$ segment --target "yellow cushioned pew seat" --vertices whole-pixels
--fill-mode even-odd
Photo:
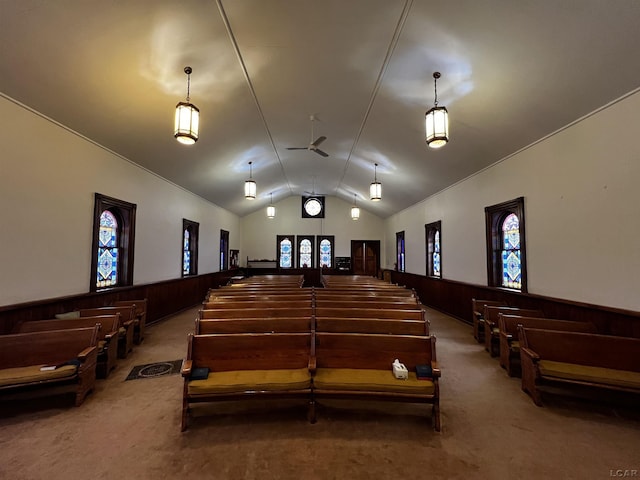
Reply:
[[[40,368],[47,365],[35,365],[31,366],[10,368],[0,370],[0,387],[23,384],[35,382],[40,382],[74,376],[77,370],[76,365],[67,365],[51,370],[41,371]]]
[[[243,370],[216,372],[209,372],[208,378],[203,380],[189,380],[188,385],[188,395],[194,395],[222,394],[229,393],[251,391],[280,391],[310,389],[311,383],[311,376],[308,368],[295,369],[253,370]]]
[[[433,395],[435,391],[434,383],[429,380],[417,379],[415,372],[409,372],[409,378],[403,380],[395,378],[391,370],[358,369],[340,368],[317,368],[313,380],[314,388],[320,390],[332,390],[361,391],[392,393],[402,393],[424,395]]]
[[[596,383],[615,386],[633,388],[640,388],[640,372],[627,371],[568,363],[545,360],[539,360],[539,369],[541,376],[549,378],[558,378]]]

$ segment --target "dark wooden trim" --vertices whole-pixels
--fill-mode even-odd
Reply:
[[[163,281],[149,284],[103,289],[97,292],[89,292],[75,295],[46,299],[0,307],[0,334],[10,333],[15,325],[20,321],[48,319],[54,318],[55,314],[86,308],[90,308],[110,305],[115,301],[148,298],[147,323],[151,323],[202,302],[208,289],[217,287],[226,284],[237,271],[230,271],[218,272]]]
[[[583,321],[590,321],[595,324],[600,333],[640,338],[640,312],[526,293],[518,292],[513,290],[470,284],[449,280],[432,278],[425,276],[389,270],[392,282],[415,289],[422,303],[468,323],[472,323],[471,298],[505,301],[509,306],[531,309],[540,309],[550,318]]]
[[[181,262],[180,269],[182,277],[196,275],[198,271],[198,257],[199,235],[199,223],[183,218],[182,229],[181,254]],[[190,270],[188,274],[185,274],[183,269],[184,259],[184,233],[188,228],[190,233],[189,249],[191,256]]]

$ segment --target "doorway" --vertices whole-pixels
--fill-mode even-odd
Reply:
[[[380,240],[351,240],[351,251],[352,269],[354,275],[363,275],[376,276],[380,267]]]

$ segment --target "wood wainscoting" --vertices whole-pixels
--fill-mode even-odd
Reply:
[[[505,301],[508,305],[521,308],[542,310],[548,318],[553,318],[582,321],[589,321],[595,324],[599,332],[612,335],[640,338],[640,312],[625,310],[518,292],[508,290],[441,279],[437,279],[415,274],[404,273],[386,269],[383,273],[390,272],[391,282],[415,289],[422,303],[430,307],[448,314],[468,323],[472,323],[471,298]]]
[[[147,325],[163,318],[202,302],[209,288],[216,288],[227,283],[232,276],[238,274],[238,269],[187,277],[148,284],[113,288],[100,291],[36,301],[0,307],[0,334],[8,334],[20,320],[37,320],[54,318],[55,314],[86,308],[90,308],[110,305],[115,301],[148,298]]]

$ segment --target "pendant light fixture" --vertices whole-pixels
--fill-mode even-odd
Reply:
[[[249,164],[250,168],[250,177],[247,181],[246,179],[244,187],[245,198],[249,200],[254,200],[256,197],[257,187],[256,183],[252,178],[252,163],[250,160]]]
[[[352,220],[358,220],[360,216],[360,209],[357,205],[357,197],[355,193],[354,194],[354,204],[351,209],[351,216]]]
[[[381,199],[382,186],[380,182],[377,181],[377,168],[378,164],[376,162],[374,165],[374,181],[370,185],[370,199],[373,201],[380,201]]]
[[[174,136],[181,144],[192,145],[198,140],[199,122],[199,109],[190,102],[190,75],[192,72],[192,68],[188,66],[183,69],[188,76],[187,87],[187,93],[186,102],[179,102],[176,107],[175,118],[175,131]]]
[[[439,107],[437,97],[437,81],[441,76],[440,72],[434,72],[433,75],[434,80],[435,106],[428,111],[425,116],[426,124],[426,141],[428,146],[435,149],[440,148],[446,144],[449,140],[449,131],[448,112],[446,107]]]
[[[269,219],[273,219],[275,217],[276,213],[276,209],[274,205],[273,204],[272,193],[270,193],[270,204],[267,208],[267,216]]]

